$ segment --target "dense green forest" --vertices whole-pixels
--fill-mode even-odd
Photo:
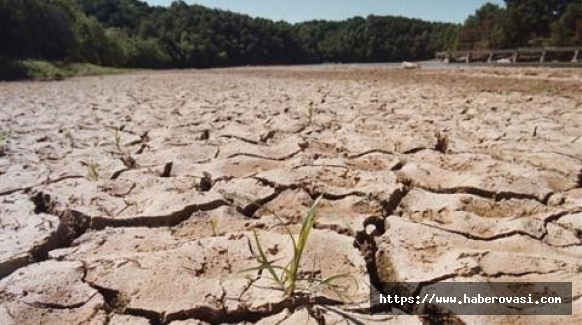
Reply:
[[[478,50],[496,48],[536,47],[549,46],[582,46],[582,0],[505,0],[505,6],[501,7],[490,3],[484,5],[466,20],[459,32],[456,48],[462,50],[474,49]]]
[[[7,59],[33,59],[84,62],[116,67],[169,68],[204,67],[263,64],[287,64],[333,62],[381,62],[432,58],[435,52],[450,46],[454,43],[459,26],[453,24],[433,23],[415,19],[373,16],[336,22],[324,21],[313,21],[297,24],[267,20],[175,1],[168,7],[154,7],[137,0],[0,0],[0,57]]]
[[[416,19],[388,16],[357,17],[342,21],[312,21],[295,24],[274,21],[174,1],[169,7],[156,7],[137,0],[0,0],[0,61],[9,62],[28,59],[67,62],[82,62],[113,67],[166,68],[212,67],[263,64],[288,64],[334,62],[384,62],[408,60],[413,61],[433,58],[435,51],[549,45],[582,45],[582,0],[506,0],[503,7],[491,4],[484,5],[462,25],[428,22]]]

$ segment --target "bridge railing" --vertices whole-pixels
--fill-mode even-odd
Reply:
[[[546,47],[542,48],[524,48],[510,49],[488,50],[460,51],[436,52],[436,58],[446,62],[459,61],[469,63],[478,58],[485,58],[488,63],[496,62],[497,57],[502,57],[503,62],[510,63],[518,63],[520,56],[525,57],[536,57],[538,62],[543,63],[545,62],[549,54],[556,53],[560,53],[561,54],[570,52],[574,55],[571,58],[570,62],[577,63],[582,59],[582,47]]]

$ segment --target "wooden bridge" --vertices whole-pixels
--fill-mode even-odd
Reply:
[[[543,48],[524,48],[500,50],[461,51],[447,52],[438,52],[436,55],[437,59],[447,63],[462,62],[469,64],[475,62],[498,63],[538,63],[542,64],[552,62],[582,63],[582,47],[547,47]]]

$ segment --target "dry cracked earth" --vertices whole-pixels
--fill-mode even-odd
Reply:
[[[59,82],[0,83],[0,125],[4,139],[0,149],[0,324],[285,324],[545,324],[582,322],[582,81],[579,70],[507,69],[399,70],[395,69],[335,67],[309,68],[297,67],[151,73],[71,79]],[[370,315],[370,286],[389,294],[382,281],[419,281],[418,293],[444,281],[573,282],[573,316],[465,316],[452,313],[445,318],[431,317],[429,304],[423,317],[385,305],[381,314]],[[258,248],[252,232],[256,231],[268,258],[284,265],[294,253],[286,228],[296,233],[311,206],[321,196],[317,220],[301,264],[302,284],[340,274],[352,275],[335,280],[342,293],[324,285],[288,298],[274,287],[268,272],[240,272],[257,265]]]

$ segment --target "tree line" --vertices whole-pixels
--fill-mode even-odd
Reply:
[[[431,22],[401,17],[381,16],[356,17],[342,21],[329,21],[319,20],[293,24],[268,20],[176,1],[167,7],[151,6],[139,0],[0,0],[0,61],[30,59],[69,62],[83,62],[115,67],[160,68],[197,68],[241,65],[296,64],[331,62],[388,62],[431,59],[437,51],[545,45],[582,45],[582,0],[506,0],[504,7],[486,4],[469,17],[463,25]]]
[[[582,46],[582,0],[505,0],[505,7],[489,3],[485,4],[467,19],[459,31],[455,48],[461,50],[481,50],[526,47],[563,46]]]
[[[0,0],[0,58],[11,60],[29,59],[54,60],[69,62],[84,62],[116,67],[165,68],[194,68],[266,64],[295,64],[333,62],[381,62],[430,59],[436,52],[454,45],[459,26],[454,24],[426,22],[421,20],[387,16],[358,17],[342,21],[312,21],[295,24],[273,21],[195,5],[189,5],[182,1],[175,1],[168,7],[151,6],[138,0]]]

